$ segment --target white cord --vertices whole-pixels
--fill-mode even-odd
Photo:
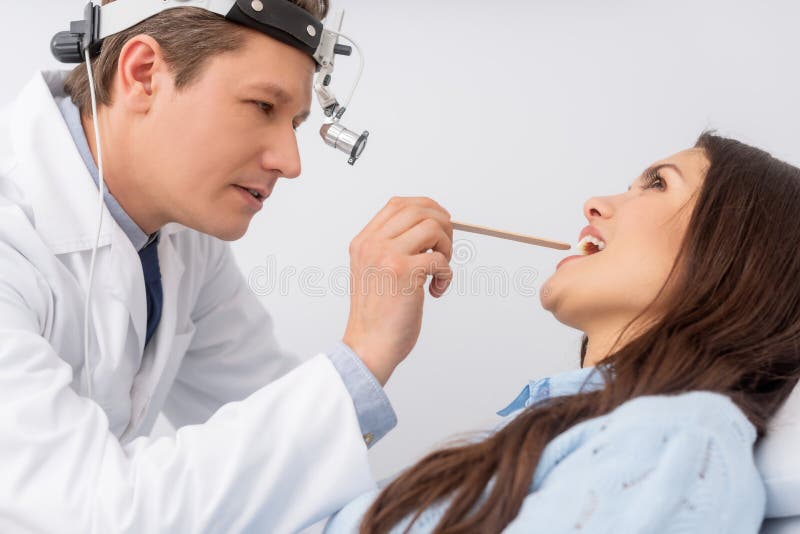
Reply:
[[[326,30],[333,34],[350,42],[356,50],[359,56],[359,69],[354,83],[343,107],[345,111],[347,110],[361,78],[364,67],[364,56],[362,50],[356,42],[346,35],[336,31],[330,30]],[[339,121],[340,117],[335,117],[333,121],[334,123]]]
[[[93,283],[96,255],[99,244],[103,216],[104,198],[104,176],[100,135],[98,120],[95,88],[89,52],[87,48],[85,54],[91,99],[92,116],[97,154],[99,175],[98,189],[99,193],[99,213],[97,234],[95,243],[92,252],[88,285],[85,302],[84,323],[84,369],[88,392],[88,396],[91,400],[93,396],[92,387],[92,381],[89,357],[89,322],[91,291]]]

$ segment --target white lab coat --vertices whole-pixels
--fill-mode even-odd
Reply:
[[[342,380],[326,356],[321,354],[299,366],[276,344],[271,319],[246,284],[225,242],[172,223],[163,229],[159,247],[164,306],[158,330],[145,351],[146,299],[140,260],[129,239],[105,210],[92,295],[89,344],[94,399],[89,400],[83,370],[83,309],[91,252],[97,229],[97,191],[52,97],[60,92],[63,74],[37,74],[12,104],[0,112],[0,532],[174,532],[260,532],[274,534],[296,532],[331,513],[357,495],[374,487],[354,406]],[[175,438],[147,438],[160,411],[179,429]]]

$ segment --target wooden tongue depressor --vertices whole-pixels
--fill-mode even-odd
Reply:
[[[515,241],[560,250],[568,250],[572,247],[566,243],[548,240],[531,236],[503,231],[486,227],[472,225],[454,221],[451,221],[454,230],[458,230],[468,232]]]

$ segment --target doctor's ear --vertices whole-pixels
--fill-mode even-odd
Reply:
[[[131,110],[137,112],[147,112],[151,107],[153,98],[159,90],[163,90],[166,84],[172,84],[172,75],[164,59],[162,48],[156,40],[147,34],[140,34],[127,41],[120,52],[117,64],[117,72],[114,88],[113,100]]]

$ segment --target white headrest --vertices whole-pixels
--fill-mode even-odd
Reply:
[[[800,447],[800,385],[798,385],[770,423],[766,437],[760,442],[755,451],[755,461],[766,486],[767,498],[766,517],[800,516],[800,455],[798,451]]]

